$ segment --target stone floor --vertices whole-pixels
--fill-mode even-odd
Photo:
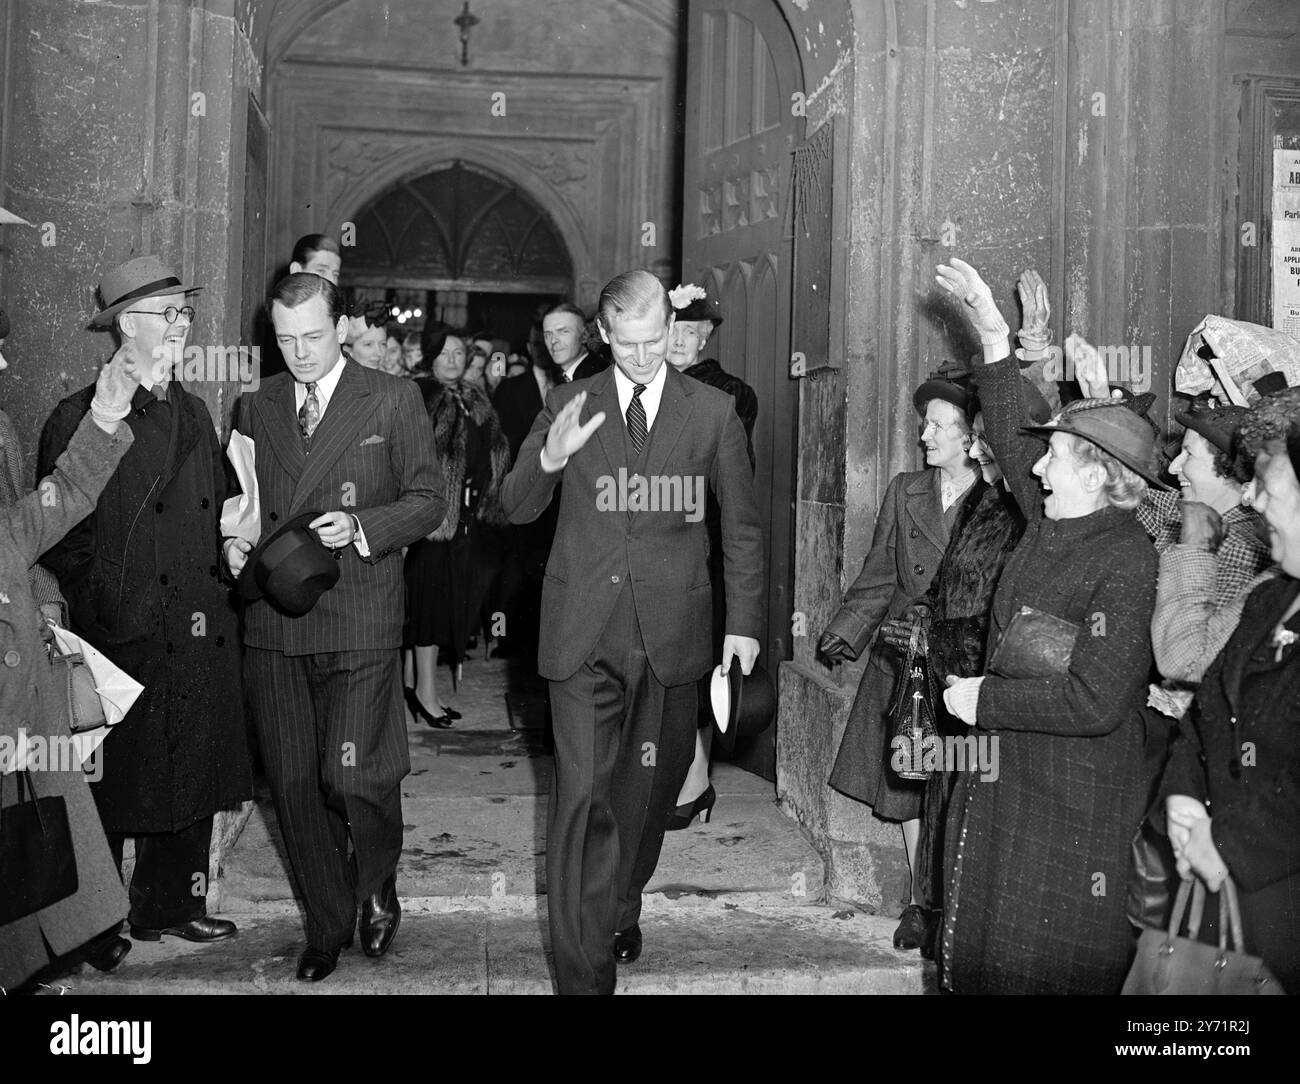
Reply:
[[[200,946],[169,938],[158,944],[137,943],[119,971],[106,977],[88,969],[63,981],[72,991],[86,993],[548,993],[551,989],[545,905],[545,811],[552,767],[543,742],[544,687],[511,673],[508,663],[480,658],[464,664],[463,679],[453,696],[448,681],[443,696],[466,716],[449,731],[408,724],[413,769],[403,786],[406,844],[397,882],[405,916],[394,946],[382,961],[369,960],[356,949],[345,953],[335,974],[321,984],[298,983],[293,974],[302,942],[301,920],[272,808],[263,791],[209,898],[209,911],[238,921],[240,936],[218,945]],[[730,764],[717,764],[712,777],[719,796],[711,823],[668,834],[659,868],[646,893],[643,957],[619,972],[619,992],[642,993],[920,993],[933,989],[933,971],[914,953],[897,953],[889,943],[895,922],[825,900],[822,859],[776,804],[773,785]]]

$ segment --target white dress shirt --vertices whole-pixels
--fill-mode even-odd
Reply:
[[[574,378],[574,374],[576,370],[588,356],[588,352],[584,351],[577,359],[562,367],[565,381],[570,383]]]
[[[315,391],[319,409],[318,429],[323,420],[326,410],[343,372],[347,359],[340,355],[339,361],[323,376],[316,382]],[[371,555],[358,516],[352,513],[347,513],[352,516],[356,534],[353,543],[361,556],[366,557]],[[295,416],[300,412],[307,399],[307,384],[295,378],[294,388],[295,402]]]

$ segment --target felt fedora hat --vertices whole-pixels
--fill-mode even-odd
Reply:
[[[710,708],[719,740],[725,750],[732,751],[738,738],[750,738],[765,732],[775,718],[777,710],[776,692],[770,676],[757,662],[748,676],[743,674],[739,661],[733,658],[728,674],[722,675],[720,664],[700,681],[701,697]]]
[[[1096,445],[1143,478],[1156,489],[1168,492],[1172,488],[1159,480],[1159,466],[1154,431],[1149,421],[1119,400],[1077,400],[1058,415],[1055,423],[1025,427],[1024,431],[1047,436],[1057,432],[1069,433]]]
[[[310,611],[323,593],[333,587],[340,577],[339,563],[307,524],[323,513],[309,510],[293,517],[260,543],[250,552],[238,579],[240,597],[250,601],[265,597],[283,612],[293,616],[300,616]]]
[[[201,287],[183,285],[180,279],[167,268],[157,256],[147,255],[134,258],[112,268],[104,276],[99,285],[99,291],[103,308],[91,319],[91,327],[108,327],[115,316],[136,301],[146,298],[180,293],[186,294],[198,291]]]

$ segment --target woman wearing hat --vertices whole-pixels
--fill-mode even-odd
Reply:
[[[1264,522],[1272,555],[1281,572],[1252,591],[1231,638],[1204,675],[1191,708],[1180,722],[1161,787],[1167,828],[1181,877],[1202,879],[1211,893],[1208,918],[1215,919],[1225,877],[1231,875],[1239,896],[1245,951],[1261,957],[1283,988],[1292,994],[1300,990],[1300,836],[1295,829],[1300,820],[1300,645],[1300,394],[1289,390],[1259,403],[1242,436],[1259,447],[1248,498]]]
[[[971,455],[970,392],[963,384],[935,377],[922,383],[913,396],[914,406],[925,422],[920,437],[926,453],[926,469],[898,474],[891,480],[880,506],[870,550],[859,574],[818,643],[818,652],[831,661],[854,660],[875,637],[884,620],[901,618],[930,587],[960,511],[962,499],[975,483],[979,472]],[[916,862],[923,784],[900,778],[890,766],[888,707],[903,660],[896,651],[878,640],[873,647],[852,706],[829,783],[844,794],[870,805],[877,818],[901,823],[911,878],[910,896],[893,939],[897,948],[917,949],[925,942],[928,922]]]
[[[988,741],[996,738],[1000,772],[995,782],[965,772],[950,807],[944,920],[940,945],[947,987],[959,993],[1116,993],[1123,983],[1135,942],[1124,910],[1130,842],[1147,797],[1141,714],[1151,657],[1149,631],[1155,593],[1156,553],[1133,513],[1148,485],[1159,487],[1154,435],[1148,422],[1115,400],[1080,399],[1031,432],[1049,438],[1046,450],[1022,440],[1019,428],[1030,420],[1004,322],[985,283],[970,265],[955,260],[938,268],[939,283],[958,296],[986,348],[980,390],[992,444],[1027,522],[1026,532],[1008,560],[994,596],[985,676],[949,677],[944,699],[950,711]]]

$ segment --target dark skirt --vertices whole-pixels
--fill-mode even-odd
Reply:
[[[450,654],[454,662],[463,658],[470,638],[490,616],[480,612],[485,597],[500,568],[505,546],[505,533],[471,521],[467,529],[463,526],[452,539],[445,541],[420,540],[408,548],[404,569],[407,598],[407,607],[403,642],[406,647],[435,645]]]

